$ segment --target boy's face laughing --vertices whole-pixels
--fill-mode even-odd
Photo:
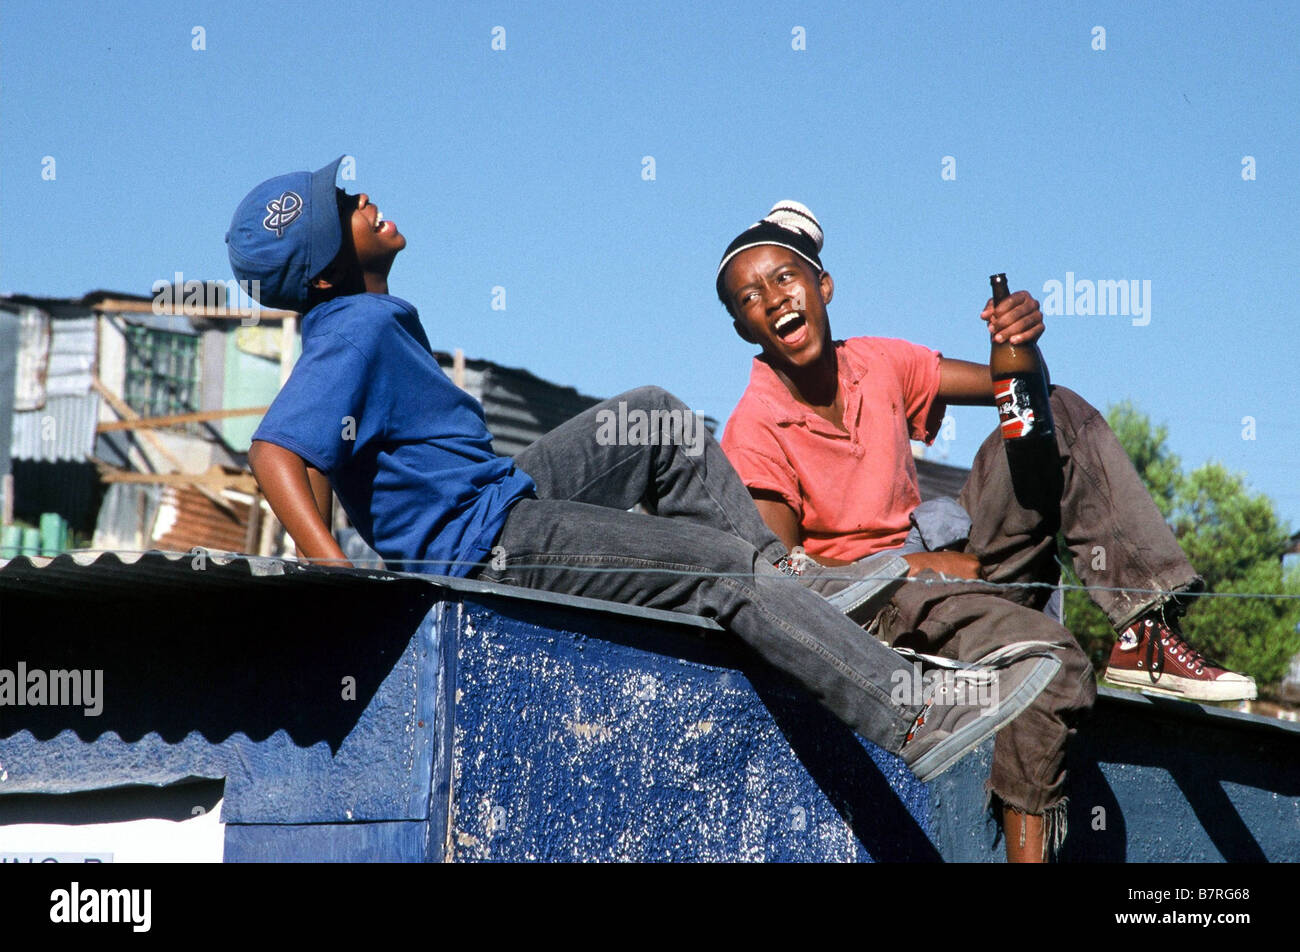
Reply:
[[[310,282],[316,292],[331,295],[368,292],[387,293],[387,280],[394,258],[406,245],[406,240],[393,222],[386,220],[364,192],[353,196],[340,190],[336,193],[341,230],[341,247],[334,261]]]
[[[829,321],[826,308],[833,295],[833,282],[827,271],[818,276],[812,266],[792,251],[775,245],[760,245],[740,253],[728,264],[724,284],[737,332],[747,341],[759,345],[772,362],[793,370],[808,368],[820,360],[830,337]]]
[[[406,239],[398,230],[394,222],[384,219],[378,207],[371,202],[367,194],[361,193],[357,195],[348,195],[344,201],[353,206],[350,216],[350,230],[353,247],[363,272],[381,272],[386,274],[396,254],[407,245]]]

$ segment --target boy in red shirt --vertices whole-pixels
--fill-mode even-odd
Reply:
[[[916,344],[884,338],[832,339],[827,311],[835,285],[821,264],[822,229],[808,208],[796,202],[783,202],[730,243],[718,268],[717,291],[742,339],[761,347],[746,391],[727,424],[722,445],[770,528],[790,547],[799,545],[821,566],[848,566],[878,552],[895,551],[933,584],[904,585],[875,621],[875,631],[896,646],[968,660],[1009,641],[1040,640],[1054,644],[1062,665],[1050,687],[997,738],[989,789],[1003,810],[1010,860],[1040,861],[1065,833],[1064,752],[1066,741],[1096,696],[1090,666],[1072,635],[1042,612],[1051,589],[1029,586],[999,590],[942,579],[978,579],[1003,583],[1056,582],[1055,536],[1063,530],[1081,580],[1090,585],[1181,593],[1203,588],[1110,429],[1096,410],[1066,388],[1051,388],[1061,470],[1052,474],[1045,497],[1023,506],[1012,489],[1005,451],[996,428],[980,449],[960,499],[922,505],[908,439],[933,441],[948,404],[994,405],[988,364],[954,360]],[[1187,644],[1176,626],[1182,607],[1174,596],[1094,590],[1093,597],[1120,633],[1106,673],[1107,680],[1184,697],[1219,700],[1255,697],[1254,681],[1213,666]],[[1022,290],[980,314],[997,342],[1031,343],[1044,332],[1039,303]],[[832,573],[813,567],[806,580],[827,595],[846,584],[854,568]],[[1109,554],[1109,570],[1094,568],[1095,542]]]

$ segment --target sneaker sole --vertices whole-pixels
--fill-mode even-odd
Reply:
[[[941,774],[986,739],[995,733],[1030,705],[1052,680],[1061,666],[1057,657],[1041,657],[1010,697],[1003,699],[994,713],[984,715],[951,735],[910,765],[911,771],[923,782],[927,782]]]
[[[1206,682],[1169,675],[1162,676],[1159,682],[1152,682],[1149,675],[1144,672],[1113,671],[1108,668],[1102,676],[1102,680],[1121,687],[1134,688],[1146,693],[1192,700],[1221,701],[1253,700],[1257,698],[1257,685],[1253,682]]]

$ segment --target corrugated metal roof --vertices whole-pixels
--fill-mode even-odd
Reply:
[[[210,499],[191,487],[164,487],[154,530],[154,541],[161,549],[169,551],[187,551],[196,546],[225,551],[240,552],[244,547],[248,516],[251,508],[249,504],[231,500],[222,494],[234,512],[234,516],[220,509]]]
[[[95,429],[99,414],[99,395],[92,393],[79,396],[49,396],[42,409],[13,413],[11,455],[13,459],[55,462],[63,461],[80,462],[93,455],[95,440]]]
[[[51,331],[48,363],[46,373],[46,389],[49,396],[80,396],[89,392],[95,368],[97,345],[96,329],[98,320],[93,314],[84,317],[55,319],[50,322]]]
[[[494,451],[502,455],[514,456],[546,433],[599,402],[600,398],[583,394],[572,387],[559,385],[543,379],[524,369],[505,367],[486,360],[466,358],[464,389],[482,403],[488,430],[492,434]],[[454,357],[446,352],[435,351],[435,357],[449,377],[453,372]],[[712,433],[716,431],[717,422],[705,416],[705,423]]]
[[[19,305],[14,312],[17,318],[17,351],[14,358],[16,375],[14,408],[16,412],[40,408],[45,402],[45,376],[50,345],[50,315],[36,306]]]
[[[201,569],[190,555],[151,552],[141,555],[80,552],[53,557],[22,557],[0,562],[0,620],[7,598],[52,598],[105,603],[142,612],[170,611],[176,597],[191,597],[198,609],[202,598],[236,596],[256,588],[278,587],[308,601],[319,588],[371,590],[378,594],[377,585],[427,586],[431,593],[458,593],[593,611],[609,616],[624,616],[721,631],[714,621],[697,616],[516,587],[455,578],[365,569],[324,568],[277,559],[207,554]],[[1300,735],[1300,724],[1174,699],[1151,696],[1099,687],[1098,694],[1108,702],[1192,721],[1227,722],[1241,727]],[[221,633],[204,631],[193,619],[184,621],[180,636],[205,637]],[[87,611],[85,625],[94,626],[94,611]]]
[[[20,382],[32,372],[20,369],[33,360],[44,360],[42,395],[26,403],[39,403],[34,409],[14,410],[11,437],[11,455],[13,459],[43,461],[83,461],[93,453],[100,398],[91,389],[96,357],[96,318],[92,316],[52,319],[40,312],[28,309],[20,315],[23,330],[18,357]],[[46,337],[37,330],[43,325],[48,328],[47,347],[38,339]]]
[[[122,602],[131,601],[142,611],[149,611],[153,596],[247,591],[249,586],[283,585],[292,583],[301,587],[305,594],[316,585],[354,585],[375,578],[398,578],[397,574],[362,570],[329,570],[282,560],[244,556],[226,557],[210,553],[200,562],[188,554],[166,555],[160,552],[137,554],[74,552],[52,558],[22,557],[0,562],[0,599],[11,595],[70,598]],[[87,624],[93,625],[93,616],[87,616]]]
[[[159,485],[114,483],[108,486],[100,506],[94,530],[92,545],[97,550],[140,550],[147,544],[143,534],[153,525],[163,488]]]
[[[925,500],[941,497],[957,498],[969,475],[970,469],[939,463],[924,459],[915,459],[921,498]]]
[[[466,358],[464,389],[482,403],[488,430],[492,434],[494,451],[502,455],[514,456],[550,430],[599,402],[598,398],[581,394],[574,388],[551,383],[523,369],[504,367],[482,359]],[[454,358],[450,353],[436,351],[435,356],[443,370],[450,376],[453,372]]]
[[[507,598],[515,601],[582,609],[711,630],[722,630],[715,621],[697,616],[588,598],[458,578],[373,569],[312,566],[282,559],[208,553],[200,564],[188,553],[151,552],[140,554],[85,552],[65,553],[53,558],[23,556],[0,562],[0,619],[6,597],[70,598],[135,605],[141,612],[158,611],[155,598],[224,593],[234,596],[253,587],[290,587],[307,599],[317,587],[349,587],[372,586],[380,583],[427,586],[432,590]],[[86,622],[93,625],[93,613]]]

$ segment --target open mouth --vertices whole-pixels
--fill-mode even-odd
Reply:
[[[381,232],[385,230],[391,230],[393,226],[391,222],[387,222],[384,218],[382,211],[376,209],[376,217],[373,229],[376,232]]]
[[[785,314],[778,318],[773,327],[776,335],[784,341],[788,341],[792,338],[798,336],[807,323],[803,313],[793,311]]]

